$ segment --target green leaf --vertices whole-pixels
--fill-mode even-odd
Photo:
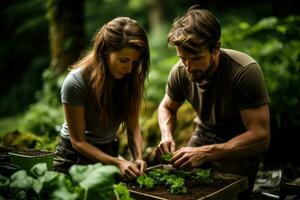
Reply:
[[[163,160],[168,161],[170,161],[172,159],[173,155],[171,152],[169,152],[162,155]]]
[[[46,163],[41,163],[34,165],[30,170],[31,174],[35,177],[38,177],[44,175],[47,170],[48,170],[47,165]]]
[[[146,189],[153,189],[155,182],[156,181],[152,178],[146,175],[142,175],[138,177],[137,180],[138,183],[140,187],[141,187],[145,186]]]
[[[67,187],[65,183],[65,181],[67,178],[65,174],[60,173],[53,171],[46,171],[43,176],[38,177],[39,182],[40,182],[43,187],[41,189],[42,191],[40,192],[44,193],[48,193],[52,192],[61,187]]]
[[[39,177],[40,182],[44,185],[43,186],[40,196],[44,196],[50,199],[68,200],[73,200],[78,199],[82,192],[81,191],[78,186],[74,186],[68,176],[62,173],[60,173],[53,171],[46,171],[46,172],[43,176]]]
[[[74,200],[78,199],[79,195],[79,193],[74,193],[68,190],[67,187],[63,186],[65,187],[60,187],[56,190],[54,191],[52,197],[54,198],[52,199],[67,200]]]
[[[205,183],[212,183],[213,181],[213,179],[211,177],[211,169],[202,169],[200,168],[196,170],[195,173],[195,179],[199,180]]]
[[[7,177],[3,176],[0,174],[0,189],[9,185],[9,179]]]
[[[33,188],[33,185],[36,184],[37,180],[27,175],[27,172],[24,170],[20,170],[13,174],[10,178],[11,180],[10,187],[21,189],[28,189]]]
[[[117,200],[134,200],[134,199],[130,197],[130,193],[128,189],[124,184],[120,183],[119,184],[115,184],[114,186],[114,190],[117,198]]]
[[[91,165],[73,165],[69,171],[70,174],[72,178],[75,182],[78,182],[81,187],[85,189],[85,198],[90,199],[88,200],[99,199],[108,199],[112,198],[113,194],[114,175],[120,172],[119,171],[119,170],[116,166],[108,165],[103,166],[102,164],[98,163],[97,164]]]

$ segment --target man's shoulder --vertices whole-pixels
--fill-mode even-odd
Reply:
[[[228,56],[229,57],[235,62],[244,67],[254,63],[257,63],[257,61],[249,55],[243,52],[231,49],[227,49],[223,48],[220,50],[222,51],[224,56]]]
[[[178,60],[173,66],[171,70],[171,71],[175,72],[176,70],[176,72],[181,74],[186,72],[186,69],[185,71],[184,66],[182,62],[180,61],[182,60]]]

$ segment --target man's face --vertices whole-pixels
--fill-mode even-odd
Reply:
[[[177,55],[181,60],[184,65],[186,70],[187,70],[190,80],[196,82],[200,83],[206,79],[207,79],[210,74],[211,73],[213,68],[215,68],[215,59],[216,57],[214,53],[212,53],[207,49],[206,48],[202,50],[195,54],[185,51],[182,48],[176,47]]]

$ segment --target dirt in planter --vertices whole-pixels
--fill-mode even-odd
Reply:
[[[50,151],[43,150],[33,149],[19,149],[12,152],[15,153],[23,155],[34,156],[38,156],[47,155],[53,153]]]
[[[10,158],[8,153],[14,150],[12,149],[14,148],[0,147],[0,162],[10,162]]]
[[[214,182],[209,184],[194,180],[188,180],[185,185],[186,185],[187,189],[187,193],[176,195],[172,194],[166,187],[161,185],[157,186],[155,186],[153,190],[148,190],[143,188],[139,188],[136,184],[128,185],[128,188],[135,191],[146,194],[149,194],[155,196],[172,200],[195,200],[206,196],[218,191],[223,188],[236,181],[238,180],[236,179],[214,179]]]

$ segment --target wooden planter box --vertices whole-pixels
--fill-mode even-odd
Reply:
[[[221,200],[219,199],[226,200],[232,200],[237,199],[237,195],[248,188],[248,178],[236,175],[228,174],[220,174],[214,173],[213,176],[214,182],[209,184],[205,184],[200,182],[195,182],[191,183],[187,182],[186,184],[188,191],[186,194],[175,195],[170,193],[164,186],[157,186],[152,190],[147,190],[143,188],[129,186],[129,190],[132,197],[139,200]],[[158,165],[154,167],[161,168],[165,168],[165,165]]]
[[[11,163],[21,167],[21,168],[26,170],[28,171],[35,165],[39,163],[46,163],[49,171],[53,169],[53,153],[49,151],[44,150],[28,149],[22,149],[24,150],[19,150],[13,151],[8,153],[10,157]]]

